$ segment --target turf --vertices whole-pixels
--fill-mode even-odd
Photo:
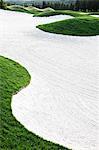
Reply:
[[[12,6],[7,6],[7,10],[16,11],[20,12],[29,13],[33,14],[33,17],[47,17],[57,15],[70,15],[74,17],[82,17],[86,15],[86,16],[89,15],[99,15],[99,12],[94,12],[86,13],[78,11],[66,10],[55,10],[49,7],[47,8],[41,9],[31,6],[26,7],[18,5],[10,5]]]
[[[29,7],[25,7],[26,10],[32,14],[36,14],[42,12],[42,10],[38,8],[30,6]]]
[[[46,141],[39,137],[34,134],[33,134],[26,129],[16,120],[12,114],[11,105],[11,103],[12,95],[16,94],[19,91],[24,87],[28,85],[30,81],[30,77],[31,78],[29,74],[24,67],[23,67],[17,63],[9,59],[0,56],[0,150],[69,150],[57,144],[55,144],[51,142]]]
[[[7,6],[7,10],[15,11],[27,13],[31,13],[29,11],[25,9],[25,7],[17,5],[10,5],[12,6]]]
[[[78,17],[83,16],[86,14],[87,16],[86,12],[85,14],[81,14],[81,12],[74,11],[68,10],[54,10],[56,11],[51,11],[45,12],[47,11],[37,13],[33,16],[36,17],[45,17],[57,15],[70,15],[74,17]]]
[[[92,36],[99,35],[99,20],[98,18],[85,16],[86,17],[78,17],[71,19],[60,21],[48,24],[42,25],[37,26],[37,28],[38,28],[44,31],[52,33],[67,35],[80,36]]]
[[[34,14],[35,15],[43,12],[47,13],[45,12],[51,12],[55,10],[53,9],[48,7],[48,8],[41,9],[31,6],[26,7],[18,5],[10,5],[12,6],[7,6],[7,9],[11,11],[16,11],[21,12]]]

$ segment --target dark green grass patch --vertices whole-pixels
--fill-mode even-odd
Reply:
[[[11,105],[11,103],[12,95],[16,93],[21,89],[29,84],[30,80],[30,76],[26,70],[26,69],[17,63],[4,57],[0,56],[0,150],[69,150],[57,144],[55,144],[51,142],[46,141],[39,137],[34,134],[33,134],[26,129],[16,120],[12,114]]]
[[[99,20],[98,18],[85,16],[86,17],[79,17],[71,19],[60,21],[48,24],[42,25],[37,26],[37,28],[38,28],[44,31],[52,33],[61,34],[67,35],[82,36],[90,36],[99,35]]]

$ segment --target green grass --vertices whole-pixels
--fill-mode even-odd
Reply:
[[[45,12],[47,11],[43,12],[40,12],[35,14],[34,17],[45,17],[57,15],[70,15],[74,17],[81,17],[85,15],[86,14],[87,16],[87,13],[83,14],[81,14],[81,12],[74,11],[68,10],[54,10],[56,11],[51,11]]]
[[[7,6],[7,9],[13,11],[23,12],[28,13],[35,14],[35,15],[43,12],[47,13],[45,12],[55,11],[53,9],[48,7],[49,8],[41,9],[37,8],[32,6],[26,7],[18,5],[10,5],[12,6]]]
[[[67,35],[80,36],[90,36],[99,35],[99,20],[98,18],[85,16],[86,17],[79,17],[71,19],[60,21],[48,24],[42,25],[37,26],[37,28],[38,28],[44,31],[52,33]]]
[[[51,142],[46,141],[39,137],[34,134],[33,134],[26,129],[16,120],[12,114],[11,105],[11,103],[12,95],[16,94],[21,89],[28,85],[30,81],[30,76],[26,69],[17,63],[4,57],[0,56],[0,150],[69,150],[57,144],[55,144]]]
[[[67,10],[56,10],[52,11],[46,11],[40,12],[35,14],[34,17],[47,17],[57,15],[69,15],[74,17],[76,18],[60,21],[53,23],[42,25],[37,26],[37,28],[38,28],[44,31],[52,33],[68,35],[79,36],[90,36],[99,35],[99,18],[96,18],[89,15],[98,15],[99,13],[99,12],[95,12],[87,13],[75,11]]]
[[[26,10],[32,14],[36,14],[42,12],[42,10],[40,10],[40,9],[35,7],[29,6],[30,7],[25,7]]]
[[[29,11],[25,9],[25,7],[17,5],[10,5],[12,6],[7,6],[7,10],[16,11],[20,12],[31,13]]]
[[[12,11],[16,11],[28,13],[34,14],[34,17],[46,17],[51,16],[58,15],[62,14],[60,15],[70,15],[74,17],[78,17],[83,16],[86,14],[87,16],[87,13],[83,14],[81,14],[81,12],[74,11],[68,10],[55,10],[49,7],[48,8],[40,9],[32,6],[26,7],[18,5],[10,5],[12,6],[7,6],[7,9]]]
[[[86,13],[78,11],[66,10],[55,10],[49,7],[47,8],[41,9],[31,6],[26,7],[18,5],[10,5],[12,6],[7,6],[7,10],[16,11],[20,12],[29,13],[33,14],[34,17],[47,17],[57,15],[70,15],[74,17],[82,17],[86,15],[86,16],[91,15],[99,15],[99,12],[94,12]]]

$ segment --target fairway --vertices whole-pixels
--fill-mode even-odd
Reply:
[[[84,16],[86,17],[79,17],[67,20],[65,20],[53,23],[42,25],[37,26],[37,28],[38,28],[44,31],[53,33],[66,35],[79,36],[92,36],[99,35],[99,19],[94,17],[86,16],[88,17]]]

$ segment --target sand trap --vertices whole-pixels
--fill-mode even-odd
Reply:
[[[27,68],[32,78],[30,85],[26,88],[13,97],[12,104],[12,111],[14,116],[29,130],[48,140],[61,144],[74,150],[98,150],[98,121],[99,117],[98,114],[97,87],[98,56],[97,56],[99,48],[99,36],[91,37],[76,37],[59,35],[47,33],[35,28],[35,25],[59,20],[72,17],[63,15],[57,16],[40,18],[38,17],[33,19],[32,15],[15,12],[12,12],[0,10],[0,52],[1,54],[17,61]]]
[[[92,15],[90,16],[97,17],[98,19],[99,15]]]

